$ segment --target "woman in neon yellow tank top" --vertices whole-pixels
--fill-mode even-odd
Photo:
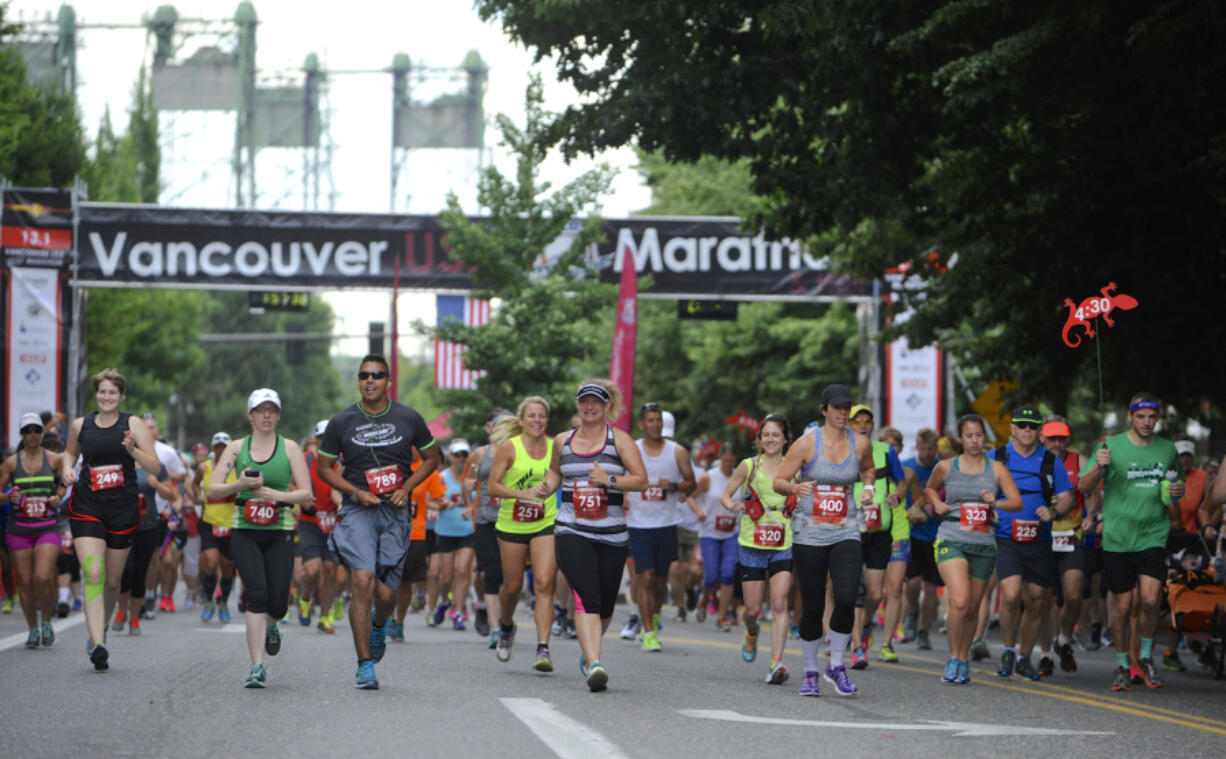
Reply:
[[[520,403],[516,417],[505,418],[496,424],[491,435],[494,457],[489,479],[489,494],[502,499],[496,525],[503,572],[503,583],[500,589],[501,629],[497,652],[498,659],[506,663],[513,656],[515,631],[513,616],[520,592],[527,558],[531,556],[536,601],[534,615],[537,637],[537,647],[533,669],[550,673],[553,668],[548,648],[553,611],[554,583],[557,570],[553,530],[557,509],[555,496],[544,482],[553,457],[553,441],[546,433],[550,407],[542,397],[530,396]]]

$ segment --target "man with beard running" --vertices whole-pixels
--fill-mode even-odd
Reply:
[[[338,522],[331,535],[330,546],[352,577],[350,618],[358,664],[354,687],[360,689],[378,689],[374,666],[384,655],[386,638],[385,625],[392,611],[410,536],[408,503],[414,488],[440,465],[440,454],[422,416],[415,410],[388,398],[389,370],[385,357],[373,354],[363,357],[357,376],[361,401],[336,413],[328,422],[320,445],[318,473],[323,482],[341,492],[343,500]],[[423,461],[415,471],[411,469],[414,447],[419,451]],[[345,461],[343,475],[331,466],[342,455]]]

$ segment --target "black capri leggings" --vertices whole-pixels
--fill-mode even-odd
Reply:
[[[799,586],[803,603],[803,610],[800,622],[800,636],[802,640],[813,641],[821,637],[826,594],[826,580],[829,573],[833,587],[834,607],[830,620],[831,632],[851,634],[854,623],[855,605],[862,574],[862,555],[860,541],[846,540],[830,546],[822,547],[793,544],[794,576]]]
[[[503,582],[503,573],[495,523],[483,524],[477,523],[475,527],[475,548],[478,569],[484,575],[483,593],[487,595],[497,595]]]
[[[166,526],[161,525],[156,528],[138,531],[127,558],[122,576],[120,592],[130,594],[132,598],[144,599],[147,588],[147,575],[151,559],[163,540]]]
[[[589,540],[571,533],[555,534],[555,549],[558,567],[569,582],[576,596],[576,613],[594,613],[605,619],[612,617],[628,551],[628,544],[615,545]]]
[[[288,597],[292,576],[294,556],[293,532],[280,530],[270,531],[237,529],[231,533],[231,548],[237,568],[245,590],[247,611],[255,613],[266,613],[275,620],[282,619],[288,608]]]

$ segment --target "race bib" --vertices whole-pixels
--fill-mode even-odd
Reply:
[[[220,539],[229,537],[231,532],[231,528],[227,527],[212,526],[212,533],[214,537]]]
[[[657,485],[649,485],[642,493],[641,499],[645,502],[654,501],[662,501],[666,500],[666,495],[664,489]]]
[[[1072,529],[1065,531],[1052,531],[1052,550],[1055,552],[1073,552],[1075,547],[1074,543],[1075,537],[1075,533]]]
[[[526,523],[539,521],[544,518],[544,504],[540,502],[530,500],[518,499],[513,503],[512,510],[512,521]]]
[[[754,545],[766,548],[779,548],[783,546],[786,533],[785,525],[767,522],[765,523],[756,523],[754,527],[753,540]]]
[[[735,527],[736,517],[725,515],[719,515],[721,516],[716,516],[714,524],[715,530],[719,532],[731,532]]]
[[[123,468],[119,463],[105,466],[90,467],[90,482],[91,490],[98,491],[122,487],[125,483]]]
[[[337,513],[332,510],[327,512],[317,512],[316,516],[319,528],[323,533],[328,534],[332,532],[337,523]]]
[[[275,502],[251,499],[244,502],[243,513],[245,521],[251,524],[259,526],[270,526],[277,522],[279,515],[279,507]]]
[[[1039,537],[1039,520],[1030,520],[1014,519],[1012,522],[1012,538],[1015,542],[1024,543],[1029,543],[1037,541]]]
[[[398,489],[403,483],[403,477],[398,463],[386,466],[365,470],[364,475],[371,493],[378,495],[385,495]]]
[[[989,519],[990,509],[989,504],[968,502],[960,505],[960,531],[985,533],[989,532]]]
[[[61,554],[70,555],[73,551],[74,546],[72,534],[70,530],[66,530],[61,533]]]
[[[46,518],[52,513],[47,496],[33,496],[27,495],[22,500],[19,507],[20,516],[25,519],[35,519]]]
[[[839,485],[815,485],[813,493],[813,511],[812,520],[817,523],[836,525],[844,525],[848,512],[848,487]]]
[[[575,482],[572,501],[577,519],[596,520],[607,518],[608,514],[608,492],[606,487],[585,480]]]
[[[866,531],[878,531],[882,529],[881,512],[879,504],[874,503],[862,506],[865,519]]]
[[[427,508],[426,515],[427,513],[427,522],[432,522],[436,521],[439,515],[439,510],[431,508]]]

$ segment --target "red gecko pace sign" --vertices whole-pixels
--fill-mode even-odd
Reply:
[[[1115,326],[1110,314],[1115,310],[1131,310],[1137,307],[1138,301],[1131,296],[1124,294],[1113,295],[1117,288],[1116,283],[1112,282],[1100,289],[1100,295],[1087,298],[1077,304],[1067,297],[1063,304],[1070,310],[1062,332],[1063,341],[1071,348],[1077,348],[1082,342],[1081,336],[1072,334],[1075,327],[1083,327],[1086,338],[1093,338],[1097,334],[1094,330],[1092,320],[1101,317],[1108,327]]]

